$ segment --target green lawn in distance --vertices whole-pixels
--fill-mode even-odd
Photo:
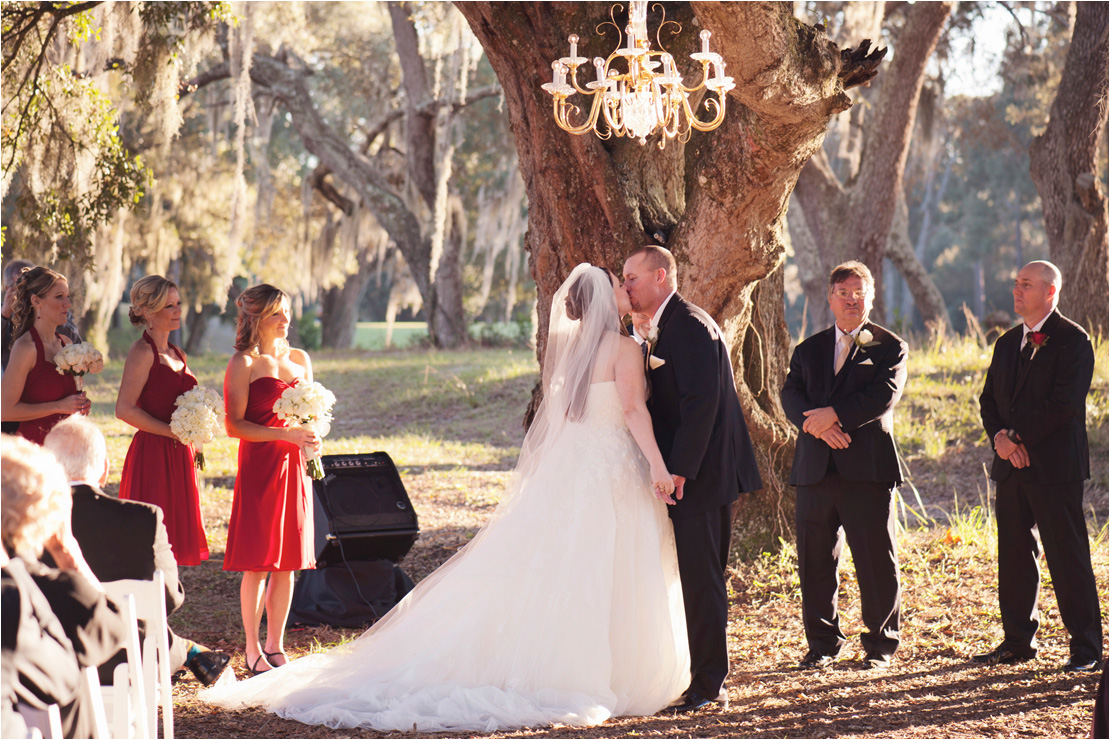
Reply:
[[[354,347],[371,350],[379,350],[386,349],[386,322],[358,322],[354,340]],[[395,322],[393,326],[392,348],[406,348],[412,343],[428,336],[427,326],[426,322]]]

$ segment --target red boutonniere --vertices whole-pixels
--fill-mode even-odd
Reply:
[[[1037,354],[1040,350],[1040,348],[1048,344],[1048,335],[1044,332],[1030,332],[1026,336],[1026,341],[1033,346],[1033,353],[1028,357],[1031,359],[1037,356]]]

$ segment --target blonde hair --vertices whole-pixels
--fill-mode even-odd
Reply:
[[[65,276],[46,267],[37,266],[23,269],[16,282],[11,320],[12,324],[12,332],[11,337],[13,341],[28,331],[35,321],[35,313],[31,300],[32,296],[44,297],[59,280],[68,282]]]
[[[107,461],[106,441],[98,427],[81,414],[75,414],[55,425],[44,439],[43,446],[53,454],[61,465],[70,481],[83,481],[96,483],[104,472]]]
[[[173,281],[158,275],[148,275],[138,280],[131,289],[130,294],[131,305],[128,316],[131,323],[135,326],[142,326],[148,323],[148,316],[163,309],[169,300],[169,290],[179,288]]]
[[[8,552],[26,559],[38,559],[50,538],[62,530],[71,516],[72,496],[65,472],[51,452],[21,437],[2,435],[0,449],[0,505],[3,546]]]
[[[259,326],[262,321],[278,312],[283,301],[288,301],[288,295],[281,290],[269,284],[259,284],[244,291],[236,301],[238,308],[237,333],[234,348],[238,351],[247,351],[253,355],[258,354],[261,340]],[[280,339],[277,344],[278,355],[285,355],[289,350],[288,343]]]

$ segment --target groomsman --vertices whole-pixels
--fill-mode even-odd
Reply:
[[[900,591],[896,545],[894,492],[902,477],[893,431],[893,411],[902,394],[906,378],[907,345],[902,339],[868,319],[874,294],[874,280],[867,266],[852,260],[835,267],[829,278],[828,300],[836,321],[831,327],[806,339],[795,348],[781,396],[785,413],[800,431],[789,481],[797,489],[796,528],[803,617],[808,649],[799,666],[805,670],[830,666],[847,640],[840,627],[837,604],[840,560],[845,541],[852,550],[861,597],[863,622],[868,631],[861,635],[867,669],[887,669],[899,643]]]
[[[652,244],[633,251],[623,266],[624,286],[634,311],[645,316],[645,361],[652,389],[648,404],[657,443],[676,484],[675,499],[669,509],[674,530],[691,657],[691,683],[681,702],[669,710],[678,714],[702,709],[714,701],[727,706],[727,695],[723,687],[728,671],[727,633],[728,599],[724,573],[728,558],[731,529],[731,506],[741,493],[763,488],[747,426],[739,403],[727,345],[717,324],[707,313],[678,295],[676,263],[670,251]]]
[[[1086,399],[1093,374],[1094,354],[1086,331],[1056,311],[1062,283],[1060,271],[1048,261],[1034,261],[1020,269],[1013,285],[1014,311],[1024,320],[997,340],[980,401],[982,422],[995,450],[990,479],[996,481],[999,598],[1004,640],[994,651],[972,657],[975,662],[992,664],[1020,662],[1034,658],[1037,651],[1039,564],[1042,543],[1061,617],[1070,637],[1070,658],[1063,671],[1095,671],[1102,660],[1102,621],[1082,504],[1084,482],[1089,476],[1089,457],[1085,418]]]

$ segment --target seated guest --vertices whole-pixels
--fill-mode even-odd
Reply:
[[[179,581],[177,568],[160,507],[139,502],[119,500],[104,494],[100,488],[108,478],[108,465],[105,439],[99,429],[85,417],[74,416],[56,425],[46,437],[43,445],[56,456],[69,478],[73,493],[72,530],[92,570],[101,581],[111,581],[124,579],[151,580],[156,569],[164,572],[167,614],[176,611],[184,602],[184,591]],[[212,650],[175,634],[171,628],[168,632],[170,671],[186,667],[206,687],[216,681],[230,662],[229,654]],[[110,680],[111,670],[125,658],[122,653],[100,669],[102,681]]]
[[[5,664],[10,661],[17,678],[5,698],[4,711],[10,713],[12,700],[42,709],[52,704],[59,705],[64,737],[96,738],[92,698],[80,672],[87,666],[97,667],[117,653],[123,644],[126,626],[82,556],[81,550],[70,529],[70,493],[65,474],[51,453],[25,439],[4,435],[0,444],[0,525],[5,558],[10,558],[2,568],[2,637]],[[50,568],[38,561],[44,550],[49,552],[59,569]],[[5,719],[4,726],[15,725]]]

